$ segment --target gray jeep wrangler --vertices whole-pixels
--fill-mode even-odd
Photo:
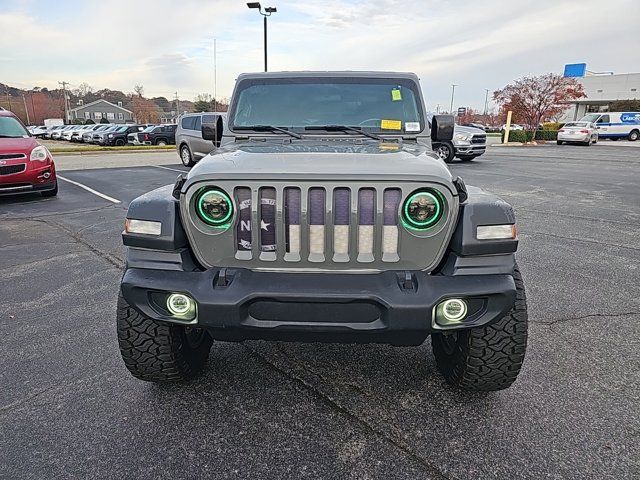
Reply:
[[[202,125],[202,135],[217,148],[174,183],[143,195],[130,203],[123,238],[128,257],[117,308],[118,341],[125,365],[136,378],[151,381],[175,381],[189,378],[204,369],[213,340],[230,341],[257,339],[304,342],[375,342],[402,345],[421,345],[429,335],[438,368],[448,383],[470,390],[498,390],[512,385],[524,360],[527,336],[527,311],[524,287],[514,256],[518,245],[513,208],[502,200],[455,177],[431,149],[431,142],[451,141],[454,124],[451,116],[436,116],[428,123],[418,77],[408,73],[340,72],[245,74],[238,77],[225,125],[219,117]]]

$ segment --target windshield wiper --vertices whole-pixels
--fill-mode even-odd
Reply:
[[[0,134],[0,138],[22,138],[25,136],[18,136],[8,135],[4,135]]]
[[[362,130],[361,128],[357,127],[341,125],[325,125],[321,126],[309,126],[305,127],[305,130],[317,130],[332,131],[351,132],[355,132],[376,140],[383,140],[383,138],[377,135]]]
[[[252,126],[235,126],[234,129],[237,130],[251,130],[261,132],[259,131],[268,132],[277,132],[284,133],[288,135],[298,139],[302,139],[302,136],[299,134],[280,127],[268,125],[254,125]]]

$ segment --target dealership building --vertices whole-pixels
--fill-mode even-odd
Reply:
[[[588,113],[596,112],[609,111],[611,102],[622,100],[640,100],[640,73],[616,74],[612,72],[591,72],[587,70],[585,63],[581,64],[571,64],[565,66],[564,76],[576,78],[583,86],[586,97],[570,102],[570,106],[561,120],[565,122],[579,119]]]

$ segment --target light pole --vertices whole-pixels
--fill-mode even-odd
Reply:
[[[271,16],[271,14],[277,12],[277,8],[273,7],[265,7],[264,10],[259,2],[248,2],[247,5],[250,9],[258,9],[259,13],[263,16],[264,20],[264,71],[267,72],[267,17]]]
[[[453,114],[454,96],[455,91],[455,87],[459,85],[455,84],[452,84],[451,104],[450,107],[450,114]]]

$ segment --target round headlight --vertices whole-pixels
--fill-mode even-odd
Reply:
[[[196,201],[196,210],[201,220],[208,224],[215,226],[219,226],[224,224],[229,221],[233,213],[233,205],[231,200],[225,193],[220,190],[214,189],[205,190],[198,195]]]
[[[435,224],[441,218],[443,211],[442,201],[438,195],[429,191],[418,191],[409,196],[405,202],[403,210],[403,217],[407,226],[416,229],[426,229]]]

